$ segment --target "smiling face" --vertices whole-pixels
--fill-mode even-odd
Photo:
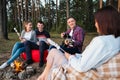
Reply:
[[[26,31],[31,31],[32,29],[32,23],[30,21],[29,23],[25,25]]]
[[[74,18],[69,18],[67,21],[68,26],[72,29],[76,26],[76,22]]]
[[[30,21],[24,21],[23,23],[23,27],[25,31],[31,31],[32,29],[32,22]]]
[[[37,23],[37,27],[40,32],[42,32],[44,27],[45,26],[41,23]]]

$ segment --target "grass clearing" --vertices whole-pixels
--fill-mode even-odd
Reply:
[[[8,34],[9,40],[6,40],[0,39],[0,55],[2,53],[6,53],[11,52],[12,48],[15,43],[15,42],[19,41],[18,36],[17,37],[16,33],[10,33]],[[83,49],[87,46],[92,39],[94,37],[98,34],[96,33],[86,33],[86,36],[85,37]],[[60,34],[52,33],[51,34],[52,41],[53,39],[56,43],[61,44],[61,43],[63,39],[61,37],[60,39]]]

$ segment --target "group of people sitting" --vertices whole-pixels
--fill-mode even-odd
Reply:
[[[83,75],[89,75],[87,74],[90,70],[90,73],[88,74],[92,73],[92,70],[95,70],[114,57],[119,54],[120,50],[120,14],[114,7],[110,6],[106,6],[98,10],[94,15],[95,25],[99,36],[95,37],[85,49],[86,50],[82,51],[83,41],[84,41],[85,33],[83,29],[80,26],[76,25],[76,20],[72,17],[71,17],[67,19],[67,23],[70,28],[65,32],[61,33],[61,37],[63,38],[67,35],[69,35],[71,39],[71,41],[67,40],[64,41],[65,46],[61,46],[61,47],[63,50],[61,51],[60,49],[56,48],[56,46],[49,48],[50,44],[47,40],[47,38],[50,38],[50,36],[49,32],[45,31],[44,28],[44,24],[42,21],[38,21],[37,24],[37,30],[32,30],[32,23],[28,21],[25,21],[23,24],[24,29],[21,34],[20,41],[21,39],[21,42],[17,42],[14,46],[11,54],[11,58],[0,66],[0,69],[3,69],[9,65],[11,65],[14,60],[23,52],[26,52],[27,58],[25,62],[25,63],[29,64],[28,65],[33,63],[32,57],[31,54],[31,50],[35,49],[39,49],[40,51],[40,60],[39,65],[41,68],[44,64],[43,58],[44,54],[44,52],[46,49],[50,49],[47,57],[47,61],[46,66],[44,70],[37,80],[80,80]],[[74,75],[73,76],[77,74],[82,75],[81,77],[77,76],[79,77],[76,78],[75,79],[70,76]],[[64,74],[70,73],[73,72],[77,72],[68,76],[72,78],[71,79],[66,75]],[[120,72],[116,73],[112,75],[114,76],[111,77],[120,78],[115,76],[114,75],[120,75]],[[74,70],[66,72],[68,68]],[[59,74],[62,69],[63,73]],[[86,78],[87,80],[87,76],[83,78],[85,79]],[[109,68],[112,68],[112,66],[108,65],[109,66],[111,66]],[[114,67],[118,68],[119,67],[115,66]],[[114,73],[112,72],[107,72],[110,73]],[[110,78],[109,76],[106,77]],[[119,68],[118,71],[120,71]],[[118,62],[113,62],[116,63]],[[72,40],[72,44],[71,42]],[[63,70],[64,68],[64,72]],[[58,77],[59,75],[59,79]]]
[[[32,27],[32,22],[30,21],[25,21],[23,23],[23,27],[25,29],[21,32],[21,36],[19,38],[21,42],[16,42],[12,50],[11,56],[9,60],[4,63],[2,63],[4,64],[0,66],[0,69],[2,69],[6,67],[11,64],[12,65],[14,60],[20,56],[20,54],[23,54],[21,53],[26,52],[26,54],[27,60],[23,63],[27,63],[28,65],[33,63],[32,57],[32,53],[30,52],[34,49],[36,49],[40,50],[40,55],[41,55],[40,59],[40,63],[39,65],[41,68],[44,64],[43,57],[44,53],[44,49],[45,50],[49,48],[49,45],[46,40],[48,38],[50,38],[50,34],[46,31],[44,29],[44,23],[42,21],[38,21],[37,24],[37,28],[39,29],[33,30]]]

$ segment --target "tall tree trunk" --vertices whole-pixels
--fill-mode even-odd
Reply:
[[[0,38],[3,39],[8,39],[7,26],[7,18],[6,5],[6,0],[0,0]]]
[[[109,1],[108,4],[108,5],[112,5],[113,4],[113,0],[107,0]],[[120,0],[118,0],[118,1],[119,1]]]
[[[14,3],[14,4],[13,8],[14,6],[13,11],[13,15],[14,21],[16,24],[17,26],[18,21],[17,23],[18,19],[18,13],[16,5],[17,7],[17,3]],[[17,1],[16,0],[16,2],[17,2]]]
[[[28,0],[25,0],[25,20],[28,20]]]
[[[93,0],[88,0],[88,11],[87,11],[89,15],[88,14],[88,18],[87,25],[91,26],[88,28],[87,29],[91,31],[95,28],[92,27],[95,27],[91,24],[94,24],[93,20],[94,22],[93,16],[94,18],[93,13]]]
[[[44,11],[45,21],[46,19],[46,14],[47,10],[46,12],[47,8],[47,5],[46,7],[47,2],[48,1],[44,0],[45,2],[45,13]]]
[[[56,24],[55,31],[57,31],[58,23],[58,0],[56,0]]]
[[[66,0],[66,16],[68,19],[69,15],[69,0]]]
[[[120,0],[118,0],[118,10],[120,13]]]
[[[21,4],[19,0],[17,0],[17,5],[18,15],[17,13],[18,17],[17,15],[18,19],[18,22],[19,30],[22,31],[22,27],[21,18],[21,8],[20,4]]]
[[[49,3],[48,10],[48,28],[47,28],[49,32],[51,25],[51,12],[50,5],[51,7],[50,0],[49,1],[48,5]]]
[[[100,0],[99,5],[100,3],[100,8],[102,8],[103,2],[103,0]]]
[[[23,8],[23,0],[21,0],[21,15],[22,13],[21,18],[22,23],[24,20]]]
[[[35,16],[35,4],[34,0],[32,0],[32,20],[34,24]]]
[[[66,18],[70,17],[69,16],[69,0],[66,0]],[[67,25],[67,30],[69,28]]]
[[[2,20],[2,14],[3,8],[2,1],[4,0],[0,0],[0,39],[3,38],[4,38],[3,34],[3,30],[2,32],[3,29]]]
[[[37,15],[36,16],[37,22],[40,18],[40,0],[37,0],[37,4],[36,2],[37,6],[37,14],[36,12]]]

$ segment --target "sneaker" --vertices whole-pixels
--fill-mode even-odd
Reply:
[[[9,65],[12,67],[14,67],[15,66],[13,62]]]
[[[3,69],[7,67],[8,65],[6,61],[5,63],[3,63],[0,67],[0,69]]]

